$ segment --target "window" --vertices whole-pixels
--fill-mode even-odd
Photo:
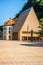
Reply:
[[[7,27],[3,27],[4,31],[6,28]]]
[[[10,31],[10,26],[9,29]]]
[[[9,33],[10,35],[10,30]]]
[[[26,31],[22,31],[23,34],[29,34],[31,32]]]
[[[27,37],[23,36],[22,39],[23,40],[27,40]]]
[[[9,26],[9,30],[12,30],[14,28],[10,27]]]

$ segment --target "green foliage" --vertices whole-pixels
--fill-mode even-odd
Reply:
[[[3,26],[0,26],[0,31],[3,31]]]
[[[18,18],[20,13],[19,11],[18,15],[17,13],[15,18]]]
[[[3,26],[0,26],[0,37],[4,36],[3,35]]]
[[[36,13],[39,19],[43,17],[43,0],[28,0],[28,1],[24,6],[22,10],[22,12],[27,9],[33,6]]]
[[[40,27],[39,33],[42,38],[43,36],[43,23],[40,23],[39,29]]]
[[[27,3],[25,3],[23,8],[22,9],[16,16],[17,18],[20,14],[20,13],[29,8],[33,6],[38,18],[41,19],[39,18],[43,18],[43,0],[28,0]]]
[[[40,22],[43,23],[43,18],[42,19],[41,17]]]
[[[40,3],[39,3],[42,7],[43,5],[43,0],[40,0]]]
[[[3,35],[3,32],[0,32],[0,37],[4,36]]]

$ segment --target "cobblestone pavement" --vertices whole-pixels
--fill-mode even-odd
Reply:
[[[28,42],[20,42],[20,41],[0,41],[0,65],[43,65],[43,47],[42,46],[27,46],[27,45],[23,45],[23,44],[31,44],[31,43]],[[43,44],[43,42],[42,43],[40,42],[41,44]],[[33,43],[32,44],[33,44]],[[21,45],[22,44],[22,45]]]

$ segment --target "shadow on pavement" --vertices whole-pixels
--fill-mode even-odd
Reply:
[[[21,44],[19,45],[27,46],[38,47],[43,47],[43,42],[38,43],[36,42],[37,43],[32,42],[28,44]]]

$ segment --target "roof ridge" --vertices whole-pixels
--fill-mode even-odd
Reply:
[[[32,7],[29,8],[20,13],[21,14],[23,14],[30,11]]]

